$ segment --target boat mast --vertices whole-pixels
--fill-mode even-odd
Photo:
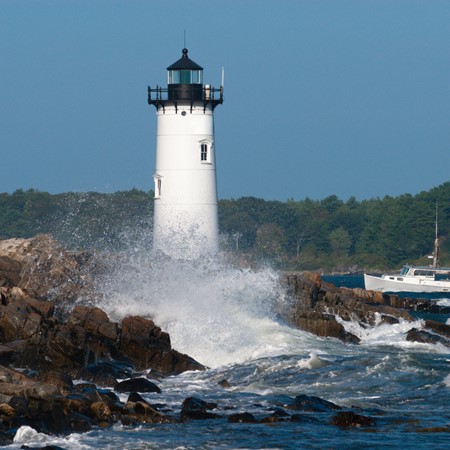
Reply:
[[[438,268],[439,266],[439,260],[438,262],[439,255],[439,248],[438,227],[438,204],[436,201],[436,209],[435,230],[435,240],[434,244],[433,261],[433,268]]]

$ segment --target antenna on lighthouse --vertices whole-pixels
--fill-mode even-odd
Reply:
[[[224,68],[222,65],[222,71],[221,82],[221,86],[223,90],[224,87]]]

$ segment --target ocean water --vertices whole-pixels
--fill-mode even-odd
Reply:
[[[283,322],[291,303],[279,281],[279,274],[270,268],[242,269],[222,260],[176,261],[144,255],[137,252],[101,283],[105,298],[100,304],[115,321],[131,313],[150,316],[171,335],[172,347],[191,356],[210,368],[203,372],[190,372],[158,381],[162,393],[142,394],[151,403],[164,404],[162,411],[177,417],[184,399],[191,396],[217,404],[218,419],[135,427],[116,426],[63,437],[47,436],[25,427],[18,430],[14,444],[5,448],[18,449],[23,445],[38,447],[56,445],[69,449],[223,449],[376,448],[450,449],[450,350],[444,346],[406,342],[405,335],[411,327],[422,328],[420,316],[415,323],[380,324],[372,328],[363,328],[356,323],[345,323],[346,327],[361,338],[361,345],[345,344],[337,340],[322,338],[289,327]],[[248,411],[260,420],[291,403],[296,395],[316,396],[374,419],[374,425],[367,428],[344,429],[331,424],[334,413],[285,410],[290,414],[301,413],[299,420],[264,424],[228,423],[227,416]],[[230,388],[222,388],[218,383],[226,378]]]

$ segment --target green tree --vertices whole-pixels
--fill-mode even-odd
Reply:
[[[340,227],[333,230],[329,235],[329,239],[333,253],[333,254],[339,258],[348,256],[349,251],[352,244],[351,238],[348,232],[344,228]]]

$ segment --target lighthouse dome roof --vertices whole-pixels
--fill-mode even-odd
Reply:
[[[167,70],[203,70],[203,68],[199,65],[193,61],[187,56],[188,52],[188,51],[185,47],[182,51],[182,57],[174,63],[167,68]]]

